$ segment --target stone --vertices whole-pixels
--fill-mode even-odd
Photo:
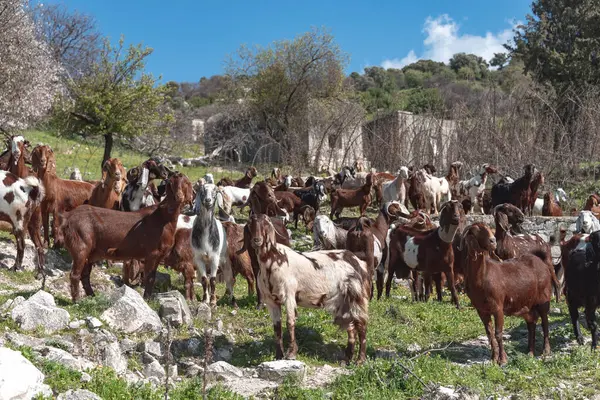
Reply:
[[[553,314],[561,314],[561,309],[556,307],[555,308],[551,308],[550,312]]]
[[[77,320],[75,321],[71,321],[68,326],[70,330],[71,329],[79,329],[87,323],[83,320]]]
[[[123,354],[119,345],[116,341],[112,342],[105,342],[100,344],[100,358],[103,365],[114,369],[118,374],[124,374],[127,370],[127,358]]]
[[[195,309],[195,316],[201,321],[210,321],[212,316],[212,311],[209,305],[205,303],[200,302]]]
[[[180,361],[178,365],[180,366],[180,368],[185,375],[186,377],[191,378],[196,376],[202,373],[204,370],[202,367],[190,361]]]
[[[144,352],[149,354],[154,357],[160,358],[163,354],[160,343],[152,341],[144,341],[146,342],[141,342],[138,346],[138,351],[143,353]]]
[[[103,326],[102,322],[98,319],[95,317],[88,317],[87,316],[86,321],[88,328],[93,329],[97,329]]]
[[[243,372],[236,367],[223,361],[218,361],[208,366],[206,370],[206,378],[210,381],[227,381],[243,377]]]
[[[183,325],[189,325],[192,320],[192,314],[184,297],[179,291],[170,291],[165,293],[157,293],[156,296],[160,305],[159,316],[165,321],[169,321],[172,326],[179,327]]]
[[[64,350],[58,348],[46,346],[38,349],[40,353],[46,360],[55,362],[74,370],[82,371],[95,368],[95,364],[87,360],[75,357],[70,353]]]
[[[43,291],[39,291],[25,301],[20,304],[13,309],[11,315],[12,319],[25,331],[31,331],[41,327],[48,333],[67,328],[70,321],[70,316],[67,311],[56,306],[53,295]]]
[[[17,296],[16,298],[7,300],[1,307],[0,305],[0,312],[5,313],[3,312],[8,312],[15,308],[17,306],[25,301],[25,298],[22,296]]]
[[[299,380],[300,382],[304,380],[306,376],[306,366],[303,362],[295,360],[279,360],[275,361],[263,362],[257,368],[259,378],[266,380],[278,382],[282,383],[287,376],[292,376]]]
[[[193,337],[186,339],[177,339],[173,340],[171,347],[171,351],[176,358],[187,357],[202,357],[204,354],[203,347],[203,342],[197,337]]]
[[[219,318],[218,320],[217,318],[216,327],[217,331],[222,332],[223,330],[223,321]]]
[[[131,354],[136,349],[137,345],[137,343],[127,338],[124,339],[120,341],[120,347],[123,353],[127,354]]]
[[[12,399],[16,400],[21,399],[30,399],[40,395],[50,397],[52,396],[52,391],[49,386],[43,383],[45,378],[44,374],[40,371],[28,360],[19,352],[4,347],[0,347],[0,399]]]
[[[154,361],[144,366],[143,371],[144,376],[148,378],[153,377],[155,377],[162,381],[166,378],[166,374],[164,369],[161,365],[157,360],[154,360]]]
[[[158,332],[162,329],[162,324],[159,317],[155,311],[151,309],[139,294],[134,290],[125,285],[114,290],[110,297],[111,306],[102,314],[101,319],[107,323],[110,328],[126,333],[141,333]]]
[[[80,389],[76,390],[70,390],[57,396],[57,400],[103,400],[99,396],[92,392],[84,389]]]
[[[45,344],[45,341],[46,340],[28,336],[14,332],[8,332],[4,335],[8,342],[12,343],[14,346],[19,347],[23,346],[32,347],[41,346]]]
[[[92,378],[88,373],[84,372],[82,372],[80,381],[84,383],[86,383],[91,382]]]

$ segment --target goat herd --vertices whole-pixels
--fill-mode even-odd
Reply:
[[[185,175],[167,168],[154,158],[128,170],[114,157],[103,163],[101,181],[68,180],[57,177],[55,156],[50,146],[40,145],[32,149],[23,136],[12,136],[0,160],[0,220],[10,224],[16,239],[17,254],[14,269],[21,269],[27,229],[38,253],[38,275],[44,277],[44,247],[50,245],[50,235],[55,247],[66,247],[73,261],[70,277],[72,301],[78,301],[80,281],[87,296],[95,295],[90,280],[92,264],[102,261],[123,261],[123,281],[130,286],[143,281],[145,299],[151,296],[159,263],[183,273],[187,301],[195,300],[194,277],[201,281],[204,301],[216,306],[215,284],[220,271],[226,284],[226,294],[236,307],[233,289],[238,273],[248,280],[249,296],[256,288],[258,305],[267,304],[276,337],[276,358],[284,358],[281,306],[286,307],[290,344],[286,357],[295,358],[298,349],[294,330],[297,306],[326,309],[333,315],[335,324],[348,331],[347,360],[353,360],[357,337],[359,342],[358,363],[365,360],[369,300],[374,296],[373,277],[379,300],[384,290],[389,298],[393,277],[409,280],[413,301],[428,300],[434,283],[439,301],[445,280],[455,305],[460,308],[457,291],[464,290],[484,324],[495,362],[506,363],[507,359],[502,342],[504,315],[522,315],[529,331],[529,354],[534,354],[536,322],[541,317],[544,339],[544,354],[549,353],[548,316],[551,297],[565,292],[577,340],[583,342],[578,323],[578,307],[583,305],[592,335],[592,347],[597,347],[595,312],[600,296],[600,223],[596,217],[600,195],[591,195],[584,211],[579,212],[574,234],[568,241],[564,230],[560,231],[561,261],[553,262],[549,244],[537,235],[523,234],[521,227],[525,214],[562,215],[560,202],[567,200],[562,188],[536,199],[543,176],[532,164],[525,167],[523,176],[515,180],[504,177],[488,191],[486,187],[487,175],[499,173],[494,167],[484,163],[470,180],[459,180],[460,162],[452,163],[446,176],[438,179],[431,164],[419,169],[401,167],[396,177],[388,173],[362,172],[359,163],[324,178],[284,176],[275,168],[269,178],[251,185],[258,172],[252,166],[237,182],[225,178],[215,184],[211,173],[193,185]],[[301,253],[291,249],[291,232],[285,228],[292,219],[297,227],[300,217],[313,232],[315,251]],[[492,213],[495,219],[495,230],[479,222],[464,227],[466,213]],[[237,225],[232,216],[234,205],[251,208],[247,224]],[[364,216],[373,199],[379,204],[379,214],[374,220]],[[343,208],[359,207],[361,217],[340,217]],[[328,194],[332,205],[329,217],[318,213]],[[428,213],[439,214],[439,223],[432,222]],[[409,201],[415,211],[408,212]]]

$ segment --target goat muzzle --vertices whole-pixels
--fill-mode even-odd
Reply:
[[[252,246],[256,249],[262,246],[263,241],[262,238],[253,238],[252,241]]]

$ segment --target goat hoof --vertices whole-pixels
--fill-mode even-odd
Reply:
[[[583,345],[584,344],[584,340],[582,336],[578,336],[577,338],[577,342],[579,345]]]

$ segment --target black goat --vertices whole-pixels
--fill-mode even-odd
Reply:
[[[588,237],[589,243],[584,246],[580,246],[570,253],[568,265],[565,269],[566,295],[570,315],[575,335],[579,344],[583,344],[583,337],[581,333],[578,320],[579,316],[578,307],[585,307],[586,321],[592,336],[592,349],[596,349],[597,345],[597,325],[595,319],[595,312],[599,305],[600,301],[600,231],[596,231]]]
[[[534,164],[528,164],[523,167],[524,171],[524,175],[511,183],[503,182],[496,183],[491,190],[492,207],[502,204],[507,203],[513,204],[523,211],[527,206],[529,196],[531,181],[537,171]]]

